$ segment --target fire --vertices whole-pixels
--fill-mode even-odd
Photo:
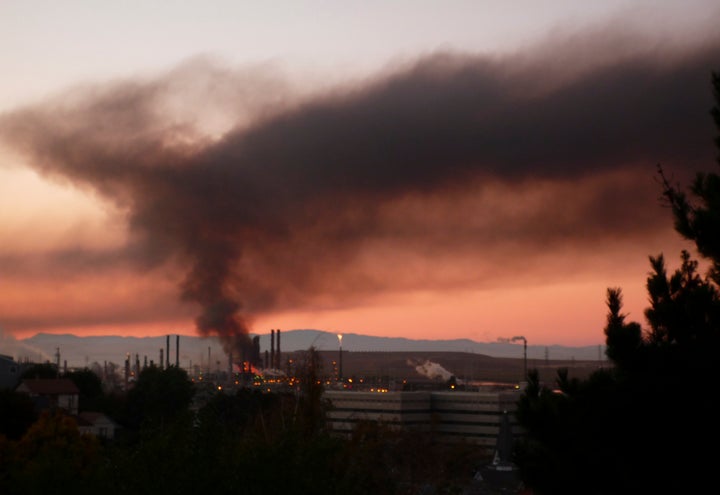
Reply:
[[[251,374],[258,375],[262,374],[258,368],[248,361],[243,361],[241,362],[236,362],[232,364],[233,373]]]

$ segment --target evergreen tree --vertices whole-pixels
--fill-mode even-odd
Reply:
[[[700,254],[712,262],[711,278],[716,283],[720,283],[720,236],[717,231],[720,224],[720,176],[716,173],[698,173],[690,188],[691,198],[678,186],[672,185],[660,169],[660,173],[664,188],[663,193],[667,202],[672,209],[675,221],[675,228],[683,237],[694,242]],[[720,73],[714,72],[712,76],[713,91],[716,103],[710,112],[719,131],[720,129]],[[715,138],[716,145],[720,151],[720,131]],[[720,153],[716,159],[720,164]]]
[[[59,377],[58,367],[50,363],[43,363],[41,364],[35,364],[26,369],[20,376],[20,380],[29,379],[54,379]]]
[[[81,411],[94,410],[97,406],[103,393],[101,380],[98,375],[86,368],[85,369],[66,373],[63,377],[71,380],[78,388],[80,392],[79,403],[79,408]]]
[[[163,370],[151,365],[141,372],[136,383],[127,396],[125,417],[123,419],[124,426],[136,429],[142,426],[146,426],[152,428],[165,425],[188,412],[194,395],[194,387],[185,370],[172,366]]]
[[[27,394],[5,389],[0,389],[0,436],[5,436],[9,439],[16,440],[23,436],[28,429],[37,419],[37,415],[33,401]]]
[[[676,229],[683,237],[694,242],[698,253],[710,265],[706,275],[700,274],[699,263],[686,251],[682,251],[680,267],[669,274],[663,254],[650,258],[651,272],[647,280],[649,303],[644,315],[649,326],[644,332],[637,322],[627,322],[622,310],[622,291],[617,288],[607,290],[608,315],[605,330],[608,357],[614,365],[611,369],[598,370],[585,381],[570,380],[566,373],[559,373],[556,392],[540,384],[536,373],[531,374],[529,384],[518,405],[518,420],[527,432],[516,448],[516,461],[527,484],[539,494],[571,494],[699,493],[715,483],[713,452],[720,439],[720,426],[717,422],[713,383],[718,375],[717,354],[720,337],[720,177],[717,173],[698,174],[688,194],[670,183],[660,168],[664,198],[672,209]],[[714,72],[712,79],[716,104],[711,113],[720,131],[720,76]],[[720,133],[715,143],[720,147]]]
[[[0,493],[34,494],[55,493],[97,493],[96,487],[91,480],[101,462],[100,446],[96,439],[80,433],[74,420],[60,411],[42,413],[40,417],[28,430],[19,441],[6,446],[5,456],[0,456]]]

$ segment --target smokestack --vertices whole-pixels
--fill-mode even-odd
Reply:
[[[228,373],[230,378],[232,378],[233,372],[233,356],[232,352],[229,353],[228,368]]]
[[[275,364],[278,369],[281,367],[281,360],[280,333],[280,329],[277,329],[276,338],[277,338],[276,355]]]
[[[250,360],[253,366],[259,367],[261,365],[260,350],[260,336],[254,336],[252,340],[252,354]]]
[[[165,349],[161,348],[159,350],[159,367],[162,371],[164,364],[164,350]]]
[[[166,368],[170,368],[170,360],[169,362],[170,356],[170,337],[168,334],[166,337]]]
[[[210,374],[211,370],[211,348],[209,345],[208,350],[208,360],[207,367],[208,375]]]
[[[342,334],[338,334],[339,348],[338,372],[338,379],[341,383],[343,380],[343,364],[342,357],[343,359],[342,346]]]
[[[126,355],[125,366],[125,375],[124,379],[125,383],[125,389],[127,392],[129,383],[130,365],[130,355],[128,354]]]
[[[270,368],[275,368],[275,336],[274,329],[271,329],[271,336],[270,357]]]
[[[178,335],[176,335],[176,362],[175,366],[179,368],[179,352],[180,340],[180,336]]]

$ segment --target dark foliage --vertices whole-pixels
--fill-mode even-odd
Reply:
[[[58,369],[55,365],[48,363],[44,363],[42,364],[36,364],[29,367],[20,375],[19,380],[21,381],[25,379],[51,379],[60,377]]]
[[[37,419],[34,403],[26,394],[4,389],[0,389],[0,436],[5,436],[10,439],[14,440],[18,440]]]
[[[163,369],[151,365],[141,372],[136,383],[129,391],[126,404],[125,414],[122,420],[125,427],[138,430],[141,426],[158,427],[177,418],[187,412],[193,397],[193,386],[185,370],[175,367]]]
[[[102,461],[99,443],[92,437],[81,435],[74,420],[58,412],[45,412],[17,442],[0,443],[0,493],[18,494],[72,493],[81,495],[95,493],[98,487],[96,476],[102,466]]]
[[[0,436],[0,493],[31,494],[67,492],[80,494],[101,493],[112,495],[227,493],[242,495],[329,493],[347,495],[419,493],[422,487],[433,486],[437,493],[459,493],[464,481],[468,481],[485,452],[471,444],[440,444],[427,432],[397,431],[375,423],[362,423],[349,439],[327,433],[323,420],[327,405],[323,401],[316,360],[311,350],[300,367],[300,386],[292,392],[271,393],[245,388],[230,390],[209,387],[199,394],[182,370],[149,368],[143,372],[132,390],[123,396],[114,396],[119,411],[123,411],[123,434],[114,441],[101,443],[80,434],[72,418],[59,415],[45,415],[25,432],[10,439]]]
[[[597,371],[586,380],[569,380],[566,374],[559,373],[556,391],[541,385],[536,373],[532,373],[529,385],[519,404],[518,419],[527,433],[516,449],[516,460],[525,481],[538,494],[572,494],[700,493],[715,484],[714,459],[712,452],[720,438],[720,425],[717,421],[713,384],[718,375],[717,352],[720,341],[720,234],[720,175],[700,174],[690,189],[692,199],[671,184],[660,169],[664,197],[672,208],[677,231],[696,245],[698,253],[711,265],[706,276],[700,275],[698,262],[686,251],[682,251],[680,268],[669,274],[663,256],[650,257],[651,271],[647,280],[649,303],[645,315],[649,328],[644,332],[638,323],[624,321],[621,289],[608,289],[608,316],[605,331],[608,356],[613,364],[613,368]],[[720,76],[712,74],[717,104],[711,113],[720,129]]]
[[[92,371],[88,369],[85,369],[66,373],[62,376],[71,380],[78,388],[80,393],[79,398],[79,407],[80,411],[93,410],[97,410],[100,404],[100,400],[103,394],[101,379]]]

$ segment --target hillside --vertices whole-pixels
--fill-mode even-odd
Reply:
[[[379,337],[356,334],[344,334],[342,342],[345,368],[349,374],[355,370],[378,373],[388,369],[398,376],[416,372],[409,363],[429,361],[438,362],[454,374],[487,380],[489,370],[508,369],[507,376],[522,376],[523,348],[522,344],[484,343],[465,339],[447,340],[415,340],[403,338]],[[167,336],[151,337],[87,336],[41,334],[26,339],[18,340],[7,338],[0,340],[0,354],[10,355],[16,359],[37,362],[56,362],[59,351],[61,365],[67,362],[68,367],[83,367],[95,362],[123,363],[127,356],[157,362],[160,358],[160,350],[167,354]],[[192,336],[180,336],[178,353],[176,335],[170,335],[170,362],[174,363],[177,355],[182,367],[199,366],[227,370],[228,357],[218,339]],[[528,366],[536,368],[566,366],[578,366],[585,361],[593,368],[602,363],[599,346],[577,347],[527,345]],[[340,344],[335,334],[318,330],[289,330],[281,332],[281,349],[283,353],[306,350],[312,346],[326,355],[329,363],[337,353]],[[270,333],[260,335],[261,354],[270,349]]]
[[[522,358],[507,358],[460,352],[429,351],[423,352],[413,351],[397,352],[343,352],[342,373],[345,378],[356,376],[379,381],[420,381],[427,379],[434,381],[447,381],[453,376],[461,383],[493,382],[514,383],[522,381],[524,372],[524,362]],[[571,377],[583,378],[600,366],[597,361],[528,359],[528,369],[537,369],[543,382],[554,382],[559,368],[568,368]],[[336,374],[339,360],[339,352],[320,351],[323,361],[323,370],[325,374]]]

